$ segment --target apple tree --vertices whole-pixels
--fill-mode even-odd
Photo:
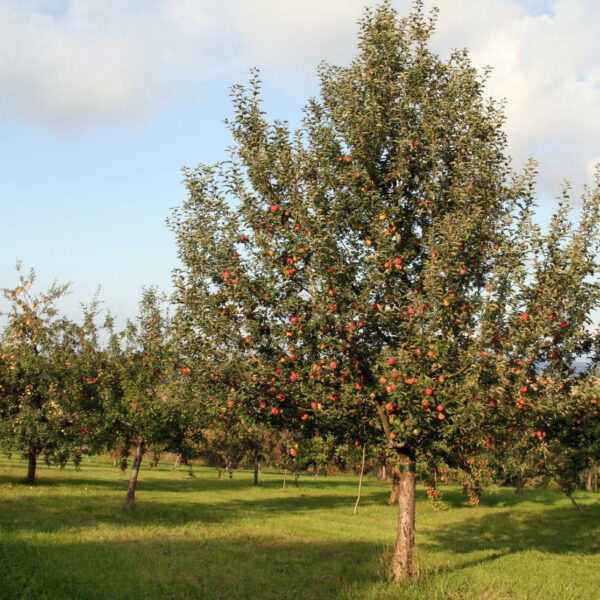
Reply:
[[[185,170],[188,197],[170,220],[178,241],[181,268],[175,274],[176,297],[184,318],[188,351],[200,369],[249,415],[307,437],[320,433],[360,440],[387,450],[398,488],[398,525],[392,572],[398,582],[411,577],[414,544],[416,456],[439,457],[466,470],[502,414],[491,394],[508,359],[494,344],[515,345],[524,320],[510,302],[524,300],[517,286],[533,247],[525,227],[534,205],[532,168],[514,177],[505,153],[502,110],[484,97],[485,76],[476,71],[463,50],[443,60],[428,49],[436,18],[425,15],[420,0],[407,18],[399,18],[388,2],[366,11],[360,25],[358,55],[347,67],[319,66],[320,95],[307,103],[301,127],[293,133],[286,122],[268,122],[261,104],[261,84],[255,71],[248,87],[233,87],[234,116],[229,123],[234,142],[228,162]],[[510,354],[510,361],[530,359]]]
[[[145,451],[151,448],[155,451],[168,450],[179,454],[186,439],[185,430],[193,421],[187,401],[185,380],[192,371],[189,367],[178,365],[176,350],[173,339],[171,318],[165,305],[165,298],[153,287],[143,289],[136,321],[128,321],[123,333],[124,347],[114,358],[113,368],[118,378],[119,390],[105,407],[106,433],[109,446],[123,449],[122,464],[126,465],[130,447],[136,446],[125,505],[126,509],[134,506],[136,484]]]
[[[35,281],[34,271],[25,276],[18,264],[19,284],[13,288],[4,289],[4,295],[12,309],[4,314],[7,323],[2,333],[0,359],[0,439],[7,450],[20,450],[28,460],[27,483],[35,483],[38,460],[42,455],[46,462],[64,466],[71,457],[78,466],[83,453],[96,452],[101,446],[102,419],[97,417],[101,412],[103,386],[103,363],[98,351],[98,329],[95,322],[97,303],[84,307],[84,319],[81,325],[59,314],[56,304],[68,292],[68,285],[53,285],[44,294],[31,291]]]
[[[536,226],[528,214],[521,220],[519,235],[504,251],[513,265],[512,283],[507,280],[493,284],[503,290],[503,299],[492,309],[497,313],[492,322],[484,322],[491,333],[489,351],[494,360],[487,372],[487,385],[474,398],[487,407],[491,434],[484,442],[488,449],[496,447],[499,469],[504,475],[516,479],[518,489],[524,478],[548,473],[547,465],[553,464],[553,475],[570,498],[576,481],[593,460],[593,449],[600,439],[597,418],[593,411],[593,388],[599,360],[597,335],[594,331],[594,312],[600,303],[600,283],[596,274],[599,267],[598,252],[600,248],[600,177],[597,176],[594,188],[586,190],[578,202],[579,220],[574,219],[567,190],[562,194],[546,232]]]

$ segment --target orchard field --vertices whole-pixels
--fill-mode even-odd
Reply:
[[[134,511],[124,511],[122,505],[128,478],[113,467],[107,455],[85,461],[80,470],[40,467],[37,486],[27,486],[21,482],[25,463],[16,457],[0,459],[0,596],[5,599],[56,600],[201,598],[208,599],[410,599],[446,599],[593,600],[600,591],[600,503],[594,493],[578,492],[577,497],[589,516],[582,517],[562,493],[544,488],[516,495],[513,488],[493,488],[476,507],[469,507],[459,487],[443,487],[447,511],[434,512],[422,486],[417,489],[417,533],[419,577],[415,583],[399,587],[385,579],[385,553],[392,550],[397,508],[386,505],[390,484],[366,477],[357,515],[352,515],[358,479],[351,475],[301,477],[299,487],[282,488],[282,475],[263,471],[259,487],[252,486],[252,472],[244,471],[219,479],[214,469],[197,465],[192,479],[185,467],[173,472],[171,463],[163,462],[153,469],[142,464],[138,501]]]
[[[317,70],[320,94],[308,100],[298,129],[265,114],[259,70],[252,69],[248,83],[231,87],[232,117],[226,121],[233,142],[220,162],[183,168],[185,198],[166,218],[178,248],[170,295],[153,286],[143,287],[137,316],[122,327],[97,295],[83,306],[79,322],[63,313],[60,304],[70,285],[56,283],[44,292],[35,287],[35,273],[17,265],[17,283],[4,289],[0,317],[0,454],[1,500],[0,600],[86,598],[443,598],[600,599],[599,526],[600,440],[600,171],[576,199],[565,183],[544,227],[538,224],[537,166],[533,160],[517,169],[509,159],[503,104],[487,98],[487,69],[479,73],[463,50],[442,58],[429,49],[438,13],[415,0],[408,16],[400,16],[389,1],[382,0],[359,20],[357,55],[343,68],[322,62]],[[389,483],[367,479],[358,515],[353,514],[359,472],[390,475]],[[222,466],[224,477],[200,465],[191,478],[184,467],[192,461]],[[152,456],[176,455],[180,471],[160,462],[151,470]],[[448,510],[434,512],[442,493]],[[290,474],[284,491],[281,472]],[[323,472],[349,473],[325,478]]]

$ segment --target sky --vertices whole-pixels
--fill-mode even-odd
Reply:
[[[171,288],[171,272],[178,262],[175,239],[165,222],[171,209],[184,201],[181,167],[222,160],[231,139],[223,121],[232,114],[228,91],[233,84],[247,82],[250,67],[260,68],[266,110],[271,118],[287,119],[296,126],[305,101],[318,93],[315,69],[320,60],[346,65],[356,53],[357,22],[369,0],[227,0],[0,0],[0,288],[16,285],[15,263],[19,260],[25,269],[35,268],[40,292],[53,282],[72,282],[71,293],[61,308],[75,319],[80,303],[87,303],[98,289],[106,307],[123,321],[135,316],[142,286],[155,285],[168,293]],[[494,67],[486,90],[494,99],[505,99],[509,152],[517,169],[531,156],[539,162],[539,221],[546,221],[564,178],[572,182],[575,200],[584,184],[593,182],[594,165],[600,161],[600,7],[598,0],[436,0],[440,12],[432,49],[446,57],[452,48],[467,48],[476,67]],[[391,0],[401,15],[410,11],[410,0]]]

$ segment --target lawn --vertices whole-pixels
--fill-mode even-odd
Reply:
[[[300,478],[300,487],[289,486],[283,491],[281,474],[263,472],[260,487],[253,487],[251,472],[236,472],[233,478],[218,478],[214,469],[198,466],[192,479],[184,468],[174,472],[166,462],[153,469],[143,464],[134,511],[123,511],[128,476],[113,468],[106,457],[97,457],[78,470],[40,467],[38,485],[31,487],[21,483],[27,469],[23,460],[1,457],[0,462],[0,600],[40,600],[265,599],[316,600],[335,599],[451,599],[594,600],[600,598],[600,495],[580,491],[576,496],[590,516],[581,517],[566,498],[553,490],[534,490],[517,496],[512,489],[495,489],[485,496],[480,507],[467,507],[459,488],[444,488],[448,511],[433,512],[422,488],[418,491],[417,524],[418,559],[421,575],[418,582],[401,588],[385,580],[384,557],[394,542],[396,509],[385,504],[390,485],[366,478],[358,514],[352,514],[358,480],[351,476]]]

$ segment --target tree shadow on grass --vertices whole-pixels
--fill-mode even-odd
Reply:
[[[217,472],[208,467],[197,469],[194,476],[189,476],[186,470],[182,469],[177,471],[152,469],[143,464],[138,480],[151,482],[153,489],[166,492],[234,490],[253,489],[252,474],[249,470],[236,471],[231,479],[225,474],[219,478]],[[37,474],[35,487],[77,487],[81,486],[119,490],[127,486],[129,470],[122,474],[118,469],[108,467],[95,469],[91,472],[84,467],[78,470],[71,469],[63,471],[52,467],[48,469],[42,467]],[[314,479],[309,475],[300,476],[298,487],[294,485],[293,477],[287,476],[287,488],[311,489],[352,488],[354,484],[345,477],[338,478],[331,476]],[[261,473],[258,487],[262,489],[282,489],[283,475],[275,472]],[[25,481],[25,469],[22,475],[14,471],[10,474],[0,474],[0,485],[29,486]],[[100,474],[102,478],[93,478],[93,474]]]
[[[61,530],[77,529],[84,530],[96,529],[106,525],[129,526],[150,526],[178,528],[197,523],[211,525],[243,519],[265,521],[286,514],[296,515],[316,511],[333,511],[345,506],[351,515],[354,501],[350,496],[325,494],[313,495],[300,493],[270,497],[242,497],[238,494],[208,497],[197,496],[192,499],[185,492],[161,495],[158,500],[154,488],[146,490],[140,485],[136,494],[136,505],[132,511],[124,511],[125,489],[118,494],[93,491],[76,495],[68,495],[45,492],[41,495],[19,496],[13,500],[6,495],[3,499],[3,509],[0,515],[0,526],[8,531],[26,531],[50,533]]]
[[[161,538],[138,539],[124,537],[108,541],[52,544],[11,541],[0,542],[0,587],[7,598],[24,598],[52,600],[138,600],[177,598],[212,600],[244,599],[279,600],[323,600],[340,598],[348,586],[368,586],[383,578],[379,558],[381,549],[374,544],[358,542],[336,543],[305,543],[258,536],[215,536],[207,538],[196,532],[184,532]]]
[[[503,510],[497,510],[477,515],[477,508],[465,519],[446,528],[420,531],[419,542],[423,548],[449,550],[455,553],[467,553],[492,550],[504,554],[532,550],[537,550],[552,554],[562,554],[574,552],[586,554],[600,553],[600,504],[586,506],[588,517],[583,517],[571,506],[547,508],[541,511],[530,512]]]

